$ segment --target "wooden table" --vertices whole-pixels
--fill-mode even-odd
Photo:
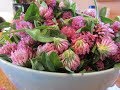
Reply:
[[[17,90],[15,87],[9,80],[5,75],[1,69],[0,70],[0,90]],[[6,89],[1,89],[4,88]]]

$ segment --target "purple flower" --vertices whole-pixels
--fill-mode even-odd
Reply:
[[[76,40],[78,38],[80,38],[84,40],[84,42],[85,40],[87,44],[88,43],[91,49],[91,47],[92,47],[97,36],[92,34],[89,32],[85,32],[81,33],[77,34],[79,33],[77,33],[72,36],[71,41],[75,42],[73,41]]]
[[[32,29],[33,27],[33,26],[30,22],[22,21],[18,21],[20,22],[15,22],[16,26],[17,31],[18,30],[25,29]]]
[[[65,26],[61,29],[61,33],[65,35],[69,38],[71,38],[75,33],[75,29],[70,26]]]
[[[100,70],[104,70],[105,67],[103,62],[104,61],[100,60],[96,63],[97,68]]]
[[[62,16],[63,19],[68,19],[72,18],[72,12],[70,11],[65,11]]]
[[[112,56],[112,59],[116,62],[120,63],[120,50],[119,48],[116,54]]]
[[[82,34],[84,35],[80,36],[88,43],[90,47],[92,47],[97,36],[90,33],[90,32],[86,32]]]
[[[118,47],[114,42],[112,39],[106,37],[101,39],[103,40],[101,42],[97,42],[97,46],[98,50],[103,57],[109,57],[111,55],[115,55],[117,52]]]
[[[53,43],[47,43],[42,46],[40,44],[37,49],[37,55],[41,54],[43,52],[49,53],[48,54],[52,52],[56,52],[57,54],[57,50],[55,50],[55,47]]]
[[[99,23],[101,24],[99,24],[95,27],[96,29],[95,33],[96,31],[100,37],[100,38],[105,36],[108,37],[114,37],[113,33],[114,35],[114,33],[113,29],[111,29],[109,24]]]
[[[47,11],[44,15],[45,19],[53,19],[54,16],[53,11],[53,10],[50,6]]]
[[[66,50],[68,49],[69,44],[67,40],[59,38],[54,38],[55,49],[60,53],[62,53]]]
[[[73,40],[72,43],[73,43],[72,47],[76,54],[85,55],[87,52],[88,54],[90,50],[90,46],[89,45],[83,38],[79,37],[79,38]]]
[[[90,16],[95,17],[96,15],[96,10],[94,9],[88,9],[83,12],[83,13]]]
[[[85,68],[85,69],[87,72],[92,71],[92,68],[88,66],[86,67]]]
[[[25,42],[23,43],[29,46],[33,45],[35,42],[29,35],[24,36],[26,37],[22,37],[20,42]]]
[[[45,25],[49,26],[54,25],[55,25],[55,22],[53,20],[49,19],[48,19],[46,20],[45,21]]]
[[[11,52],[11,54],[10,58],[12,59],[12,63],[14,64],[24,66],[22,65],[26,64],[26,62],[30,60],[33,56],[33,53],[32,48],[31,48],[28,46],[24,47],[20,47],[16,50],[13,52]]]
[[[76,29],[77,30],[85,26],[85,21],[83,17],[82,16],[78,16],[74,18],[73,17],[72,23],[72,27]]]
[[[114,60],[114,61],[120,63],[120,41],[118,44],[117,42],[118,49],[116,54],[110,57]]]
[[[56,6],[56,0],[45,0],[45,2],[46,2],[48,6],[52,7],[52,8]]]
[[[62,52],[64,53],[60,55],[61,61],[63,63],[64,67],[67,67],[71,70],[75,71],[80,64],[80,59],[78,55],[73,52],[73,51],[69,49],[69,50],[64,51],[66,52]]]
[[[48,7],[39,6],[41,7],[39,7],[40,15],[43,16],[44,16],[48,9]]]
[[[33,27],[33,25],[29,22],[18,20],[17,19],[14,23],[16,27],[17,30],[28,29],[32,29]],[[27,35],[25,31],[22,31],[17,33],[20,37],[23,37]]]
[[[120,22],[116,21],[111,25],[113,26],[111,26],[115,33],[118,33],[116,32],[120,31]]]
[[[0,54],[3,54],[10,55],[12,51],[13,52],[17,49],[17,45],[14,43],[7,43],[1,47],[0,48]]]

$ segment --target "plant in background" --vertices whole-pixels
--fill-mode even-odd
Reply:
[[[35,3],[31,3],[25,14],[21,14],[21,10],[18,10],[16,14],[12,23],[5,22],[0,24],[0,29],[4,28],[4,32],[2,32],[2,34],[0,38],[0,44],[4,45],[0,48],[0,57],[16,65],[22,66],[41,71],[60,72],[73,73],[77,73],[85,71],[85,72],[98,71],[109,69],[115,67],[115,66],[120,64],[120,57],[119,53],[120,47],[120,22],[118,19],[117,21],[109,19],[110,18],[105,17],[105,13],[106,13],[104,9],[102,9],[100,14],[98,13],[98,9],[95,10],[97,11],[92,11],[81,13],[76,13],[76,4],[73,2],[69,2],[69,0],[62,0],[64,1],[56,0],[39,0],[37,4],[37,6]],[[94,0],[96,7],[97,8],[96,0]],[[6,30],[6,26],[8,28],[9,26],[9,30]],[[16,1],[21,3],[23,2],[21,1]]]

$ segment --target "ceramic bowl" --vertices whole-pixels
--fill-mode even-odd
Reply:
[[[105,90],[113,84],[117,77],[119,73],[119,70],[117,69],[112,68],[112,69],[102,71],[98,72],[88,73],[80,74],[82,73],[74,74],[56,73],[40,71],[33,70],[26,68],[17,66],[10,63],[4,60],[0,60],[0,68],[2,68],[4,72],[17,88],[17,90]]]

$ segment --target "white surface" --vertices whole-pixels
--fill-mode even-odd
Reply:
[[[111,86],[116,79],[119,73],[119,70],[117,69],[110,69],[105,71],[89,73],[83,74],[85,75],[78,73],[80,74],[70,74],[54,73],[39,71],[37,71],[21,67],[16,66],[12,64],[0,59],[1,63],[0,64],[0,69],[1,67],[12,82],[17,86],[18,90],[104,90],[108,87]]]
[[[107,89],[108,90],[120,90],[120,88],[118,88],[115,84],[114,86]]]
[[[13,17],[13,10],[12,1],[14,0],[0,0],[0,16],[1,16],[7,21],[11,21]]]
[[[11,12],[1,12],[0,10],[0,16],[4,18],[6,21],[11,22],[13,18],[13,13]]]
[[[0,12],[12,12],[12,1],[14,0],[0,0]]]

